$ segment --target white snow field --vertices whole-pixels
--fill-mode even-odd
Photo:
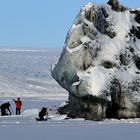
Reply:
[[[10,116],[0,116],[0,140],[63,140],[124,140],[138,140],[140,137],[140,118],[124,120],[126,119],[119,120],[113,119],[108,119],[100,121],[91,121],[85,120],[81,118],[77,119],[69,119],[64,115],[58,115],[57,110],[58,106],[64,102],[68,97],[67,92],[58,85],[52,78],[50,72],[51,64],[57,61],[61,52],[62,51],[50,50],[0,50],[0,104],[9,101],[11,105],[12,115]],[[47,107],[52,110],[49,110],[50,119],[47,121],[36,121],[35,118],[42,107]],[[21,112],[21,115],[17,116],[15,114],[15,106],[12,98],[16,99],[17,97],[21,97],[23,104]]]

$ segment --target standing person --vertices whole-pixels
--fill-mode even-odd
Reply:
[[[19,97],[18,99],[17,97],[17,100],[11,99],[15,102],[16,108],[16,115],[20,115],[21,114],[21,110],[22,102]]]
[[[8,101],[7,103],[3,103],[0,107],[1,111],[1,116],[11,115],[11,112],[9,106],[10,108],[10,103]]]

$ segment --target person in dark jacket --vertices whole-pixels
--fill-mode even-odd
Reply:
[[[1,111],[1,116],[11,115],[10,107],[10,103],[8,101],[7,103],[3,103],[0,107]]]
[[[16,108],[16,115],[20,115],[21,114],[21,110],[22,102],[19,97],[18,99],[17,97],[17,100],[11,99],[15,102]]]
[[[44,117],[48,117],[48,112],[46,107],[43,107],[39,113],[38,118],[38,120],[42,121],[40,120],[45,120],[47,119]]]

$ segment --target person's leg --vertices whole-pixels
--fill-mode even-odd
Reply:
[[[16,115],[20,115],[20,108],[17,108],[16,111]]]
[[[1,116],[4,116],[4,109],[1,109]]]
[[[20,109],[21,110],[19,107],[19,116],[21,113]]]
[[[16,115],[18,115],[18,109],[16,107]]]
[[[1,109],[1,116],[5,116],[6,114],[6,110],[5,109]]]

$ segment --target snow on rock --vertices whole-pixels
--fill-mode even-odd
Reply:
[[[98,5],[90,3],[81,8],[80,12],[76,18],[72,26],[67,35],[64,49],[58,62],[53,68],[52,73],[53,78],[64,88],[69,91],[69,104],[66,106],[60,109],[60,113],[66,113],[72,117],[83,117],[88,119],[92,119],[96,120],[108,117],[125,118],[140,117],[140,58],[140,9],[132,10],[127,8],[119,4],[119,2],[111,0],[106,4]]]

